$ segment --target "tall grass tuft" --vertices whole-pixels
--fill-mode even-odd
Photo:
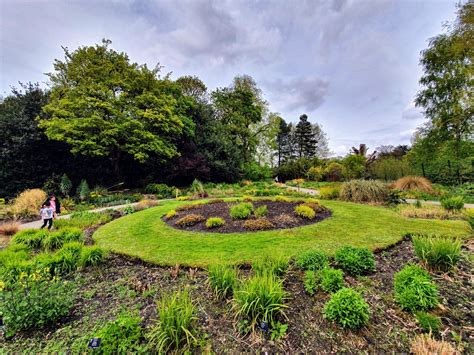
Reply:
[[[243,318],[249,321],[251,329],[254,331],[256,325],[263,321],[268,324],[272,324],[276,322],[278,316],[285,315],[284,310],[286,307],[284,301],[286,297],[286,293],[283,288],[283,281],[270,273],[265,273],[262,275],[257,275],[243,282],[234,295],[234,300],[233,309],[237,317]]]
[[[388,190],[387,185],[379,181],[373,180],[352,180],[344,183],[343,184],[340,191],[340,197],[342,200],[356,202],[368,202],[377,203],[386,202],[388,195]]]
[[[418,191],[430,194],[434,192],[433,187],[430,181],[424,177],[418,176],[405,176],[395,181],[391,186],[395,189],[405,191]]]
[[[237,285],[238,279],[238,272],[236,267],[234,266],[222,264],[209,265],[208,272],[209,277],[208,281],[209,285],[214,292],[216,296],[220,299],[226,298],[232,295]]]
[[[74,212],[69,219],[59,219],[54,222],[55,228],[60,229],[68,227],[74,227],[82,229],[85,229],[92,226],[109,222],[113,217],[107,212],[98,212],[82,211],[80,212]]]
[[[288,268],[289,263],[288,258],[282,255],[265,255],[264,257],[255,261],[252,265],[253,272],[257,275],[264,275],[265,273],[269,273],[278,276],[283,276],[286,272]]]
[[[194,335],[195,331],[192,323],[197,319],[196,314],[196,309],[186,289],[184,291],[169,295],[164,295],[158,305],[159,320],[157,325],[153,327],[147,337],[149,342],[150,347],[160,353],[166,353],[172,350],[182,350],[189,347],[196,339]]]
[[[18,222],[12,221],[14,222],[7,222],[0,225],[0,237],[1,235],[6,236],[12,236],[18,232],[20,228],[20,224]]]
[[[82,248],[80,257],[79,262],[80,267],[95,266],[101,263],[106,258],[107,254],[107,252],[103,249],[98,246],[93,245],[95,246],[87,246],[83,248]]]
[[[432,270],[437,271],[447,271],[454,267],[460,258],[462,242],[458,239],[454,239],[449,237],[439,236],[417,235],[412,238],[412,240],[415,252],[419,259]]]
[[[26,190],[20,193],[14,201],[13,205],[11,207],[11,211],[13,215],[18,216],[35,216],[39,214],[39,211],[43,202],[47,199],[47,193],[40,189],[29,189],[31,190]]]

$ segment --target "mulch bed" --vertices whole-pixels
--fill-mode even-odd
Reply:
[[[166,223],[175,228],[184,230],[202,232],[232,233],[241,232],[250,232],[242,226],[245,220],[235,220],[230,217],[229,211],[231,207],[239,203],[239,202],[230,203],[222,202],[215,203],[197,204],[192,209],[177,211],[176,216],[169,220],[164,217],[162,218]],[[321,221],[331,215],[331,212],[327,209],[322,212],[317,213],[315,218],[311,220],[299,217],[294,212],[295,207],[301,203],[295,202],[290,202],[266,200],[251,201],[255,209],[266,204],[268,211],[266,217],[275,227],[267,230],[291,228],[308,225]],[[204,216],[204,221],[192,226],[181,226],[176,224],[176,221],[189,214],[196,214]],[[210,229],[206,227],[205,222],[209,217],[219,217],[225,220],[225,225],[217,228]],[[284,215],[289,216],[288,221],[283,221],[278,217]]]

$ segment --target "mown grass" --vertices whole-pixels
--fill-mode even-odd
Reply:
[[[228,263],[250,263],[265,254],[280,254],[289,258],[309,249],[318,249],[332,255],[341,247],[347,245],[358,247],[366,247],[372,250],[386,247],[397,242],[407,233],[434,233],[464,238],[470,234],[467,222],[438,220],[410,219],[399,216],[396,212],[385,208],[338,201],[324,201],[324,205],[332,210],[333,216],[321,222],[297,228],[267,231],[225,234],[192,232],[174,229],[161,220],[161,216],[180,205],[190,203],[177,201],[164,201],[162,205],[118,219],[99,228],[93,236],[99,246],[104,247],[118,253],[134,256],[156,264],[173,266],[177,264],[204,267],[224,260]]]

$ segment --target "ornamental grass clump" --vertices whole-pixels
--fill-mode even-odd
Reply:
[[[90,266],[95,266],[103,262],[107,256],[107,252],[103,249],[98,246],[92,245],[94,246],[87,246],[82,248],[79,261],[79,264],[82,268]]]
[[[341,248],[337,251],[335,255],[335,259],[337,263],[342,269],[350,274],[355,275],[362,275],[370,273],[375,271],[375,259],[373,253],[369,249],[365,248],[361,248],[346,246]]]
[[[17,233],[20,229],[20,223],[16,222],[6,222],[0,225],[0,237],[1,235],[6,236],[12,236]]]
[[[387,185],[379,181],[373,180],[352,180],[347,182],[343,183],[340,191],[340,199],[346,201],[359,202],[378,203],[382,203],[386,201],[388,196],[388,190]]]
[[[235,266],[223,264],[211,264],[208,269],[208,283],[211,288],[216,296],[220,299],[226,298],[232,296],[237,285],[238,279],[238,270]]]
[[[14,245],[23,245],[31,249],[37,249],[42,247],[44,239],[49,235],[49,232],[45,230],[25,229],[15,234],[11,241]]]
[[[336,322],[345,328],[357,329],[367,324],[369,317],[369,306],[358,292],[350,288],[343,288],[331,296],[331,299],[326,304],[323,311],[324,317],[328,319]]]
[[[419,326],[423,331],[427,333],[431,333],[435,334],[438,333],[441,326],[441,322],[439,318],[439,317],[436,316],[425,312],[417,312],[416,315],[417,322]]]
[[[268,207],[265,205],[263,205],[255,209],[254,214],[257,217],[265,217],[268,213]]]
[[[392,183],[392,188],[403,191],[417,191],[426,193],[430,194],[434,192],[433,186],[429,180],[423,177],[419,176],[406,176],[399,179]]]
[[[303,205],[299,205],[295,207],[295,214],[300,217],[306,219],[313,219],[316,217],[316,213],[311,207]]]
[[[450,197],[446,197],[441,199],[440,201],[442,208],[450,212],[460,212],[464,207],[464,200],[462,196],[454,196]]]
[[[315,271],[323,269],[329,266],[329,259],[326,253],[318,250],[308,250],[298,255],[296,259],[296,265],[300,268],[304,270],[311,270]]]
[[[233,309],[236,316],[249,322],[250,328],[254,331],[257,324],[264,322],[268,324],[275,324],[279,317],[285,315],[284,311],[286,307],[284,301],[287,295],[283,288],[283,281],[271,273],[265,273],[262,275],[256,275],[242,282],[234,294]]]
[[[443,355],[455,355],[459,353],[451,344],[445,341],[437,340],[432,338],[431,334],[420,334],[415,337],[411,344],[410,352],[415,355],[426,355],[430,354]]]
[[[254,208],[252,203],[248,202],[242,202],[230,208],[230,216],[234,219],[246,219],[252,215]]]
[[[458,239],[442,236],[417,235],[412,237],[412,241],[416,255],[421,261],[424,264],[433,271],[448,271],[453,268],[460,259],[462,242]]]
[[[205,220],[205,217],[201,215],[197,214],[189,214],[187,215],[182,217],[175,222],[177,226],[183,226],[188,227],[193,226]]]
[[[288,258],[282,255],[266,255],[262,258],[258,259],[252,263],[252,269],[256,275],[263,275],[269,273],[279,277],[284,275],[288,269],[289,263]]]
[[[221,227],[221,226],[225,225],[225,220],[219,217],[211,217],[207,219],[206,223],[206,227],[210,229],[215,228]]]
[[[43,202],[46,200],[47,196],[46,192],[40,189],[30,189],[22,192],[18,195],[11,206],[10,210],[13,215],[21,217],[34,216],[38,215],[40,209]]]
[[[159,353],[167,353],[174,350],[182,351],[189,348],[196,340],[195,334],[196,334],[194,323],[197,319],[197,311],[187,290],[184,290],[173,294],[163,295],[158,304],[158,313],[159,317],[158,324],[151,329],[147,336],[149,347]]]
[[[438,289],[432,281],[427,271],[416,265],[406,265],[401,271],[395,274],[394,281],[394,285],[395,299],[402,309],[413,312],[420,311],[425,311],[434,308],[439,303],[438,294]]]

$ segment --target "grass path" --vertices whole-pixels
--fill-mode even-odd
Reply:
[[[344,245],[367,247],[371,249],[383,248],[395,243],[408,233],[439,233],[453,236],[466,237],[470,234],[467,221],[452,221],[409,219],[400,216],[395,212],[386,208],[336,201],[323,201],[333,212],[333,216],[321,222],[306,226],[290,229],[256,232],[226,234],[191,232],[174,229],[160,219],[164,214],[177,206],[190,202],[164,201],[161,205],[116,220],[99,228],[93,236],[97,244],[118,253],[139,257],[143,260],[161,265],[183,265],[204,267],[213,262],[224,261],[234,263],[247,263],[266,254],[280,254],[290,257],[311,248],[319,248],[331,254]]]

